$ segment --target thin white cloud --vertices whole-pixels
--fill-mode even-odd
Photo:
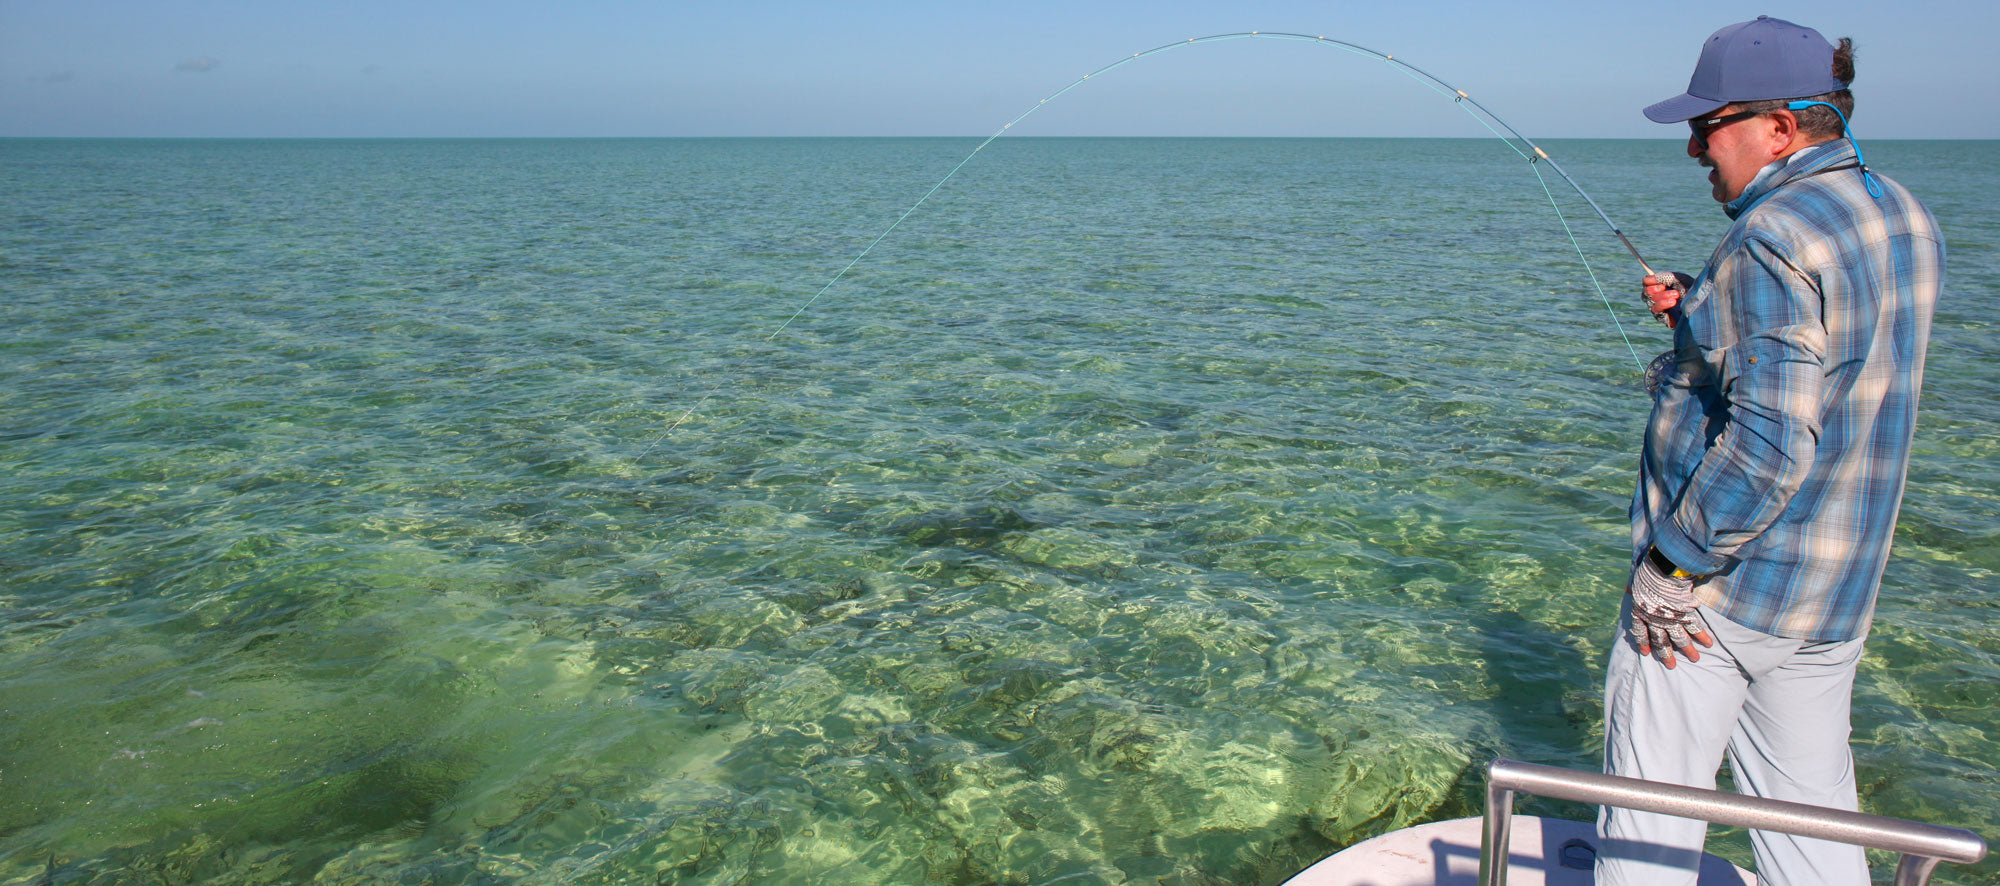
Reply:
[[[175,66],[175,71],[202,73],[210,71],[219,66],[219,61],[210,57],[202,56],[183,61]]]

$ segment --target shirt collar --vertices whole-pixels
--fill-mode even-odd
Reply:
[[[1761,169],[1738,197],[1724,205],[1724,212],[1733,221],[1780,187],[1793,180],[1815,172],[1853,155],[1853,148],[1844,138],[1831,141],[1800,150]]]

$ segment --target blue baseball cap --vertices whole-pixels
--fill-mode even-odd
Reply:
[[[1847,86],[1832,76],[1834,47],[1816,30],[1764,15],[1754,20],[1730,25],[1715,32],[1705,43],[1686,92],[1643,109],[1646,117],[1657,123],[1675,123],[1695,118],[1732,102],[1800,98],[1836,91]]]

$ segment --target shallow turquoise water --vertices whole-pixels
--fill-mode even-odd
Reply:
[[[770,333],[974,144],[920,140],[0,142],[0,881],[100,882],[1273,883],[1336,847],[1404,823],[1473,813],[1480,761],[1497,754],[1579,768],[1596,765],[1602,649],[1611,636],[1642,403],[1632,361],[1531,172],[1497,141],[1001,139],[780,336]],[[2000,344],[1995,344],[2000,144],[1879,142],[1870,161],[1930,200],[1952,250],[1910,488],[1856,703],[1857,762],[1869,810],[1991,830],[2000,819],[2000,643],[1991,630],[2000,546]],[[1696,268],[1724,225],[1694,167],[1665,142],[1572,142],[1548,146],[1662,267]],[[1562,202],[1644,358],[1665,342],[1634,304],[1629,261],[1572,196]],[[1938,882],[2000,883],[1992,862]]]

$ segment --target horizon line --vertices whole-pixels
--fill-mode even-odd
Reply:
[[[307,141],[434,141],[621,140],[828,139],[937,139],[974,140],[998,137],[987,135],[793,135],[302,135],[0,135],[0,141],[240,141],[263,140]],[[1006,140],[1113,139],[1247,140],[1374,140],[1485,141],[1495,138],[1490,135],[1445,136],[1305,136],[1287,135],[1007,135]],[[1666,142],[1685,141],[1685,135],[1654,136],[1539,136],[1540,140],[1568,140]],[[1870,138],[1870,143],[1908,141],[2000,141],[2000,137],[1937,136],[1908,138]]]

